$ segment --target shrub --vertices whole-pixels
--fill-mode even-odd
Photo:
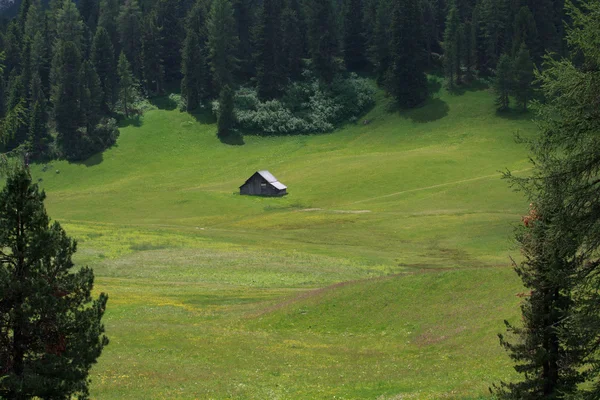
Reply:
[[[291,83],[280,100],[260,101],[255,88],[242,88],[235,93],[235,112],[239,128],[251,132],[268,135],[310,133],[322,133],[334,130],[335,126],[346,121],[356,121],[358,117],[374,104],[374,89],[369,81],[352,74],[346,77],[336,79],[330,86],[324,86],[309,72],[305,72],[303,81]],[[218,117],[219,109],[219,102],[213,102],[213,111]]]

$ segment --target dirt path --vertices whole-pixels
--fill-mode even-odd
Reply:
[[[473,178],[450,182],[424,187],[406,190],[393,193],[381,196],[365,199],[358,201],[350,203],[348,204],[357,204],[385,198],[392,197],[408,193],[422,191],[442,187],[460,184],[469,182],[491,178],[500,176],[497,172],[496,174],[492,174]],[[520,170],[512,171],[514,173],[518,173],[527,171],[532,169],[530,168]]]

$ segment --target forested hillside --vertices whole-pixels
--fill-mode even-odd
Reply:
[[[266,134],[327,132],[343,121],[354,120],[374,103],[373,90],[368,81],[358,76],[370,75],[396,99],[399,107],[411,108],[420,105],[428,96],[427,74],[442,70],[451,89],[481,77],[497,75],[498,108],[506,109],[512,93],[524,109],[531,97],[532,61],[539,65],[545,53],[565,54],[563,22],[566,18],[563,0],[422,0],[418,1],[400,0],[79,0],[53,0],[48,4],[39,0],[24,0],[5,10],[7,15],[18,7],[15,18],[3,21],[0,39],[4,69],[0,77],[0,117],[4,117],[4,151],[26,144],[31,157],[81,160],[113,144],[118,136],[117,119],[135,116],[149,106],[142,99],[179,90],[182,96],[174,98],[182,109],[193,112],[209,107],[218,118],[218,134],[222,139],[240,130]]]

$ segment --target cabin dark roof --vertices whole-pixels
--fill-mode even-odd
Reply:
[[[265,170],[261,170],[252,175],[258,174],[262,177],[270,184],[276,188],[276,189],[281,190],[287,189],[287,186],[286,186],[277,180],[269,171]],[[245,185],[252,177],[251,177],[243,184]]]

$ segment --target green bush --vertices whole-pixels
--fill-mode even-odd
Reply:
[[[320,133],[329,132],[335,129],[336,125],[348,121],[354,121],[374,103],[374,88],[368,80],[361,78],[354,74],[336,79],[330,86],[323,86],[310,72],[305,72],[303,81],[291,83],[280,100],[260,101],[255,88],[242,88],[236,92],[235,101],[235,110],[238,126],[241,130],[267,135],[313,133]],[[213,111],[218,116],[219,108],[218,102],[213,102]]]

